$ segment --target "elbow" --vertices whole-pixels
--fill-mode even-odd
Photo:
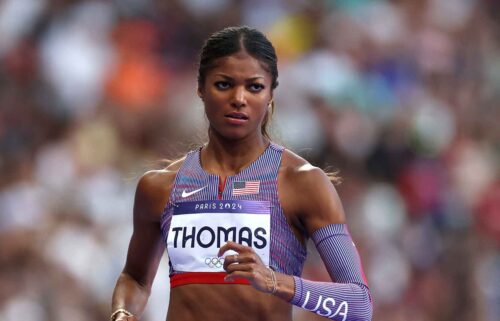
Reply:
[[[360,303],[359,310],[357,318],[353,319],[354,320],[367,321],[371,321],[373,316],[373,301],[371,295],[370,289],[364,284],[358,284],[355,286],[359,287],[360,295]]]
[[[372,320],[373,312],[373,306],[370,302],[367,307],[367,311],[366,314],[359,320],[366,321],[370,321]]]
[[[149,297],[150,293],[151,293],[152,283],[138,277],[133,274],[126,271],[122,271],[119,278],[119,282],[121,281],[127,285],[127,287],[133,288],[137,291],[141,292],[145,296]]]
[[[346,321],[371,321],[373,316],[373,306],[371,301],[370,300],[366,300],[362,302],[360,302],[359,306],[356,307],[356,311],[351,311],[348,315],[346,319],[343,320]]]
[[[349,283],[350,289],[353,296],[349,301],[347,305],[345,310],[341,313],[337,314],[329,318],[337,321],[371,321],[373,314],[373,304],[369,288],[365,284],[359,283]]]
[[[373,307],[372,302],[368,302],[365,306],[364,313],[360,316],[359,320],[364,321],[371,321],[373,316]]]
[[[325,315],[316,311],[317,314],[322,315],[331,320],[340,321],[371,321],[373,316],[373,304],[369,288],[365,284],[359,283],[351,283],[346,285],[351,295],[349,299],[340,303],[337,307],[336,311],[333,313]],[[326,304],[326,299],[323,303],[324,308]]]

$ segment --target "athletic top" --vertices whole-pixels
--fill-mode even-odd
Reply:
[[[237,174],[226,178],[226,182],[220,182],[219,176],[207,173],[201,166],[200,157],[201,147],[188,153],[176,176],[169,200],[161,218],[161,229],[169,257],[171,287],[195,283],[228,283],[249,284],[243,279],[228,282],[223,280],[225,273],[222,268],[222,261],[216,257],[218,248],[229,239],[245,245],[252,246],[261,257],[264,263],[276,271],[289,275],[300,276],[306,257],[306,249],[296,237],[288,224],[279,201],[277,185],[278,172],[284,147],[271,143],[254,162]],[[201,258],[199,263],[193,262],[199,259],[191,254],[198,251]],[[207,257],[207,247],[211,251]]]

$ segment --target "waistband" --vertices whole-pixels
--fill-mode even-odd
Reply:
[[[225,281],[224,278],[227,274],[226,272],[187,272],[185,273],[181,273],[175,274],[170,276],[170,287],[173,288],[184,285],[191,284],[237,284],[250,285],[249,281],[245,279],[241,278],[237,278],[232,281]]]

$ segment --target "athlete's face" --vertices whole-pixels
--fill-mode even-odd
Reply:
[[[207,72],[204,83],[198,90],[198,94],[203,100],[207,117],[210,123],[210,127],[214,134],[219,135],[227,139],[240,139],[250,137],[261,137],[261,125],[272,98],[271,83],[272,79],[270,73],[264,69],[262,63],[245,52],[241,51],[235,54],[217,59],[215,66]]]

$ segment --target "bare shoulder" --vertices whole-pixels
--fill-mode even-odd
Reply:
[[[151,170],[145,173],[140,179],[138,185],[138,190],[146,194],[151,196],[157,193],[165,194],[163,193],[167,191],[169,195],[170,190],[175,179],[175,177],[185,158],[183,158],[174,162],[164,169],[158,170]]]
[[[158,170],[151,170],[142,175],[138,183],[136,192],[134,210],[134,215],[147,219],[158,220],[170,197],[170,195],[176,175],[185,158],[183,158],[174,162],[164,169]]]
[[[314,166],[298,155],[288,150],[284,150],[282,158],[282,163],[280,169],[280,200],[284,209],[296,216],[299,222],[304,225],[303,227],[309,234],[318,228],[328,224],[344,223],[345,217],[339,197],[335,188],[326,174],[321,168]]]
[[[282,164],[280,169],[283,173],[283,175],[286,180],[291,182],[299,180],[302,183],[313,182],[318,183],[317,179],[329,181],[328,177],[321,168],[312,165],[306,160],[300,156],[289,150],[285,149],[283,153],[282,160]]]

